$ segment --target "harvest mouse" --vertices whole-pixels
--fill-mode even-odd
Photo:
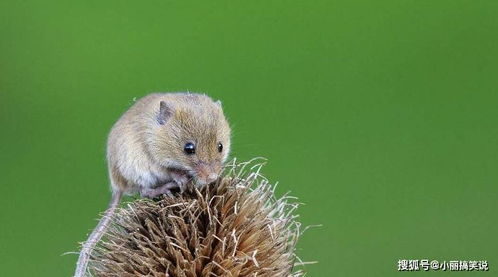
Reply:
[[[123,195],[132,195],[138,193],[141,197],[154,198],[164,194],[172,196],[172,190],[177,189],[183,192],[187,183],[191,180],[198,186],[209,184],[217,179],[230,150],[230,127],[223,113],[221,103],[213,101],[210,97],[202,94],[186,93],[153,93],[140,99],[126,111],[114,125],[109,134],[107,146],[107,158],[112,194],[108,209],[83,246],[77,264],[75,276],[80,277],[85,275],[90,253],[105,231]]]

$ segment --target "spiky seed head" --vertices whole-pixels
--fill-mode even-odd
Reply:
[[[118,210],[112,221],[112,225],[91,255],[90,271],[93,276],[169,276],[174,277],[221,276],[293,277],[304,276],[303,271],[294,269],[298,257],[294,254],[296,243],[300,234],[300,225],[293,213],[298,204],[290,203],[289,197],[277,199],[274,195],[274,186],[259,174],[260,166],[248,168],[247,164],[233,164],[217,182],[199,189],[192,187],[185,193],[177,197],[166,197],[156,201],[139,199]]]

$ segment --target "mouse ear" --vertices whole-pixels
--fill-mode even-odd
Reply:
[[[222,102],[219,100],[218,99],[215,103],[221,108],[222,106]]]
[[[172,111],[168,104],[164,101],[160,101],[160,107],[158,117],[157,116],[158,123],[162,125],[165,124],[168,119],[172,114]]]

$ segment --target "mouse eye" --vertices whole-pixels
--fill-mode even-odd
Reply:
[[[221,153],[223,149],[223,146],[221,142],[219,143],[218,144],[218,151]]]
[[[189,142],[185,144],[184,149],[185,153],[189,155],[195,154],[195,148],[196,148],[194,143],[190,142]]]

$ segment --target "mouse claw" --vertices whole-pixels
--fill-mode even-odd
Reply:
[[[187,189],[187,182],[186,182],[179,184],[179,185],[181,193],[184,193]]]

